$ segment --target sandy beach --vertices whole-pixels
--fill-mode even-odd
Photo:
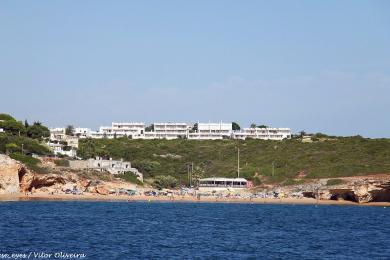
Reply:
[[[310,198],[284,198],[280,199],[262,198],[255,198],[251,199],[247,198],[226,198],[204,197],[198,198],[191,196],[177,196],[173,197],[161,196],[143,196],[137,195],[133,196],[123,195],[109,195],[87,194],[80,195],[66,194],[54,194],[54,195],[42,193],[36,193],[31,195],[17,194],[12,194],[0,195],[0,201],[37,201],[35,200],[44,201],[119,201],[124,201],[133,202],[137,201],[156,202],[173,202],[212,203],[244,203],[267,204],[288,204],[295,205],[293,204],[314,205],[342,205],[365,206],[375,206],[390,207],[390,202],[385,202],[357,203],[349,201],[339,200],[318,200]]]

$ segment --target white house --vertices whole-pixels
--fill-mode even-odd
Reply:
[[[130,162],[121,160],[104,159],[100,157],[96,157],[95,159],[91,158],[87,160],[73,160],[69,161],[71,168],[76,169],[90,169],[100,171],[105,171],[109,172],[114,175],[119,174],[123,174],[127,172],[131,172],[141,181],[143,181],[143,174],[139,172],[136,168],[132,168]]]
[[[56,155],[64,155],[72,158],[77,156],[77,150],[73,147],[69,148],[71,149],[66,149],[64,148],[65,146],[59,143],[48,143],[48,145],[52,150],[55,156]]]

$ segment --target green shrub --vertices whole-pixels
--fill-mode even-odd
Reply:
[[[136,175],[131,172],[125,172],[124,174],[120,174],[116,175],[118,177],[128,182],[133,183],[138,185],[143,186],[143,183],[139,180],[138,180]]]
[[[237,177],[237,147],[240,147],[240,175],[250,180],[257,173],[264,176],[263,183],[282,183],[288,179],[294,179],[297,173],[303,171],[307,174],[305,179],[316,178],[335,178],[349,176],[390,172],[390,139],[367,139],[360,137],[338,137],[331,141],[303,143],[299,140],[268,141],[264,140],[207,140],[203,141],[189,140],[131,140],[126,138],[108,139],[80,139],[79,144],[78,156],[86,159],[100,154],[104,154],[115,159],[123,159],[131,162],[134,167],[144,174],[145,179],[161,175],[170,175],[178,180],[184,181],[188,180],[187,168],[193,161],[194,169],[199,168],[202,173],[202,177]],[[175,159],[156,156],[155,155],[174,154],[182,156]],[[13,142],[19,145],[19,143],[7,139],[7,143]],[[0,136],[0,150],[2,149]]]
[[[326,185],[329,186],[339,185],[343,183],[343,180],[339,179],[330,179],[328,180]]]
[[[11,158],[16,160],[22,163],[29,169],[39,174],[49,174],[50,172],[50,170],[48,168],[40,166],[40,160],[36,159],[36,158],[18,153],[13,153],[9,155]]]
[[[147,175],[145,176],[153,176],[153,173],[151,173],[160,167],[160,163],[157,161],[153,161],[145,159],[140,161],[136,160],[132,162],[132,166],[135,168],[136,168],[141,172],[145,174]]]
[[[260,186],[262,183],[259,177],[254,177],[252,181],[253,181],[253,185],[256,186]]]
[[[58,166],[65,167],[69,167],[70,165],[69,160],[63,159],[58,159],[60,160],[55,160],[54,163]]]
[[[8,153],[12,153],[19,152],[21,150],[19,146],[17,144],[13,143],[9,143],[5,145],[6,152]]]
[[[20,162],[26,165],[27,166],[34,166],[40,163],[40,160],[37,159],[30,156],[25,155],[18,153],[14,153],[10,154],[10,156],[11,158]]]
[[[159,175],[161,176],[156,176],[153,183],[152,184],[153,187],[159,189],[167,189],[176,188],[178,184],[178,183],[177,179],[172,176],[168,175],[167,176]]]
[[[22,145],[23,147],[24,153],[32,153],[40,155],[47,155],[52,154],[51,150],[45,145],[40,144],[38,141],[27,137],[21,136],[17,136],[5,133],[1,133],[3,134],[0,134],[0,152],[6,153],[6,145],[10,143],[12,143],[16,144],[19,148],[21,150]]]
[[[304,183],[304,180],[300,180],[290,179],[291,178],[285,180],[285,182],[284,180],[282,184],[286,186],[297,185]]]

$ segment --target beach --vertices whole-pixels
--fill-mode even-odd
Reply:
[[[390,202],[381,202],[359,203],[342,200],[318,200],[311,198],[231,198],[226,198],[208,197],[204,196],[199,198],[192,196],[184,195],[186,196],[175,196],[171,197],[167,196],[154,196],[136,195],[132,196],[124,195],[110,195],[88,194],[77,195],[69,194],[56,194],[36,193],[31,195],[19,194],[4,194],[0,195],[0,201],[27,201],[31,200],[48,201],[113,201],[123,201],[134,202],[138,201],[159,202],[179,202],[202,203],[243,203],[266,204],[283,204],[300,205],[298,204],[307,205],[341,205],[364,206],[375,206],[390,207]]]

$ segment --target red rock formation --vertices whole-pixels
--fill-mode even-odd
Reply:
[[[107,189],[105,187],[101,186],[99,186],[95,187],[96,194],[97,193],[103,195],[108,195],[109,193]]]

